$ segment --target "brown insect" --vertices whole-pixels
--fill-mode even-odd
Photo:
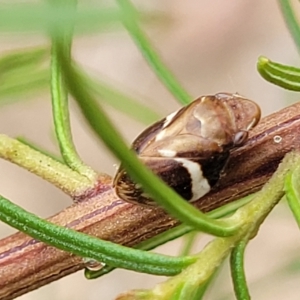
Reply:
[[[260,118],[260,107],[255,103],[237,94],[220,93],[215,95],[203,96],[151,126],[141,133],[132,144],[132,149],[136,151],[141,161],[186,200],[195,201],[207,193],[216,184],[233,148],[243,145],[248,136],[248,131],[256,125]],[[117,195],[125,201],[141,204],[151,205],[156,204],[143,190],[139,184],[131,180],[125,169],[121,165],[116,174],[113,183]]]

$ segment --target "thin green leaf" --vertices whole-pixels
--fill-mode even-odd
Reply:
[[[268,58],[260,56],[258,61],[257,68],[262,77],[268,81],[286,89],[296,91],[300,91],[300,69],[290,66],[284,65],[270,61]]]
[[[134,247],[134,248],[142,250],[150,250],[155,248],[159,246],[184,235],[192,231],[193,228],[184,224],[178,226],[142,242]],[[253,194],[243,198],[227,204],[221,207],[207,213],[207,215],[213,218],[220,218],[225,216],[234,212],[239,208],[243,206],[247,203],[253,198],[255,194]],[[108,266],[106,266],[100,270],[93,270],[85,269],[85,275],[87,279],[93,279],[97,278],[114,270],[115,268]],[[206,289],[206,285],[201,288],[203,295]]]
[[[213,210],[206,214],[212,218],[220,218],[226,216],[227,216],[233,213],[238,209],[249,203],[253,198],[257,196],[257,193],[254,193],[234,201],[230,203],[228,203]]]
[[[216,235],[225,236],[231,235],[238,231],[239,225],[231,222],[229,223],[225,220],[213,220],[182,199],[175,191],[165,185],[165,183],[156,176],[139,161],[134,153],[128,149],[126,144],[111,122],[107,117],[94,98],[90,94],[86,87],[81,85],[76,72],[65,57],[63,51],[60,51],[59,58],[63,68],[64,79],[71,93],[79,105],[86,119],[99,137],[104,141],[107,146],[122,162],[125,168],[134,180],[141,183],[147,192],[162,206],[172,215],[181,221],[202,231]]]
[[[291,2],[290,0],[278,0],[284,19],[291,34],[298,49],[299,52],[300,50],[300,29],[296,16],[292,7]]]
[[[137,245],[136,248],[146,250],[150,250],[155,248],[169,241],[171,241],[188,233],[192,231],[193,227],[185,225],[186,224],[182,224],[178,226],[160,234]],[[228,203],[223,206],[206,213],[206,215],[212,218],[218,219],[226,216],[235,212],[235,211],[251,201],[256,194],[252,194],[237,200],[231,203]]]
[[[185,235],[184,239],[184,243],[182,249],[180,253],[181,256],[189,255],[190,254],[195,242],[197,237],[199,233],[195,231],[192,231]]]
[[[61,44],[61,48],[64,53],[66,59],[70,60],[70,52],[72,40],[72,36],[73,28],[72,24],[68,24],[61,28],[60,29],[60,36],[56,35],[52,36],[51,67],[51,85],[52,107],[56,135],[62,156],[66,164],[72,169],[80,174],[89,178],[92,182],[97,180],[97,173],[88,166],[83,163],[78,154],[72,139],[72,135],[70,126],[68,102],[68,93],[67,91],[61,75],[61,67],[58,60],[58,49],[57,40],[59,39]],[[76,1],[70,0],[63,2],[52,1],[54,6],[64,9],[68,6],[70,10],[76,10]]]
[[[171,241],[179,237],[192,231],[193,227],[185,225],[186,224],[182,224],[178,226],[160,234],[150,239],[140,243],[136,246],[138,249],[149,250],[153,249],[169,241]],[[256,194],[252,194],[242,198],[231,203],[226,204],[223,206],[206,213],[206,215],[212,218],[218,219],[226,216],[235,212],[235,211],[251,201]]]
[[[291,172],[286,176],[285,185],[286,198],[289,206],[300,229],[300,167],[298,167],[292,172]]]
[[[245,274],[244,269],[244,254],[247,243],[247,240],[243,239],[236,245],[232,251],[231,256],[230,262],[232,278],[236,297],[239,300],[250,300],[250,296],[248,288]]]
[[[10,72],[13,69],[18,69],[25,66],[28,67],[35,67],[44,61],[47,56],[48,58],[48,50],[49,49],[41,47],[37,48],[22,49],[15,51],[3,54],[3,55],[0,59],[0,79],[6,72]]]
[[[160,234],[150,239],[146,240],[135,246],[134,247],[135,249],[146,250],[151,250],[167,242],[175,239],[192,230],[192,228],[183,224],[178,226]],[[115,268],[111,266],[106,266],[102,268],[99,270],[91,270],[87,268],[85,270],[85,277],[88,279],[95,279],[100,277],[114,270]]]
[[[25,101],[31,98],[24,97],[29,94],[36,93],[40,91],[45,90],[49,85],[50,80],[49,71],[45,69],[46,70],[35,70],[37,71],[29,70],[25,73],[23,68],[13,73],[11,72],[8,77],[6,73],[5,78],[0,79],[1,84],[0,85],[0,105],[10,103],[13,101],[20,100]]]
[[[53,224],[30,213],[1,196],[0,197],[0,219],[11,226],[29,235],[34,238],[60,249],[64,250],[83,257],[88,257],[115,267],[123,268],[153,274],[170,276],[179,273],[184,268],[191,264],[195,261],[196,257],[173,257],[151,253],[126,247],[106,241],[101,240],[70,229]]]
[[[128,0],[117,0],[123,14],[123,23],[126,28],[147,61],[161,81],[164,83],[167,88],[179,102],[185,105],[191,102],[192,98],[187,92],[181,85],[171,72],[162,61],[160,57],[148,39],[145,34],[140,28],[135,17],[137,13],[135,9]]]
[[[9,53],[5,53],[0,59],[0,104],[2,105],[13,101],[23,99],[21,100],[30,99],[25,95],[40,91],[49,85],[49,71],[40,66],[48,56],[48,50],[45,48],[33,48],[31,49],[23,49]]]

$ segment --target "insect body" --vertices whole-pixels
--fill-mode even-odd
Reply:
[[[257,104],[237,94],[220,93],[213,96],[203,96],[151,126],[139,135],[131,146],[137,153],[141,161],[185,199],[189,201],[195,201],[207,193],[216,184],[229,157],[231,148],[243,145],[248,136],[248,131],[256,125],[260,118],[260,109]],[[151,205],[156,204],[143,190],[140,185],[133,181],[121,165],[114,179],[114,185],[117,195],[125,201],[142,204]]]

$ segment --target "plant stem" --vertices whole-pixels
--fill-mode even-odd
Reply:
[[[61,157],[50,152],[46,150],[41,148],[41,147],[29,140],[23,137],[16,137],[16,140],[20,142],[25,145],[29,146],[30,148],[39,152],[51,158],[56,161],[57,161],[62,164],[64,164],[64,162]]]
[[[18,141],[1,134],[0,137],[0,157],[12,162],[22,167],[46,180],[59,188],[72,197],[81,195],[83,192],[92,187],[90,181],[85,177],[72,170],[65,165],[41,153]]]

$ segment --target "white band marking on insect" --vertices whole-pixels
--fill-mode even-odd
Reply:
[[[180,110],[178,110],[172,113],[167,116],[163,127],[164,128],[172,121],[178,112]]]
[[[180,162],[187,169],[190,174],[192,183],[192,191],[193,195],[191,199],[189,201],[191,202],[197,200],[206,194],[210,191],[210,186],[207,180],[203,175],[203,173],[200,164],[196,163],[184,158],[174,158],[174,160]]]
[[[161,156],[166,157],[175,157],[177,153],[176,152],[176,151],[168,149],[159,149],[158,151]]]
[[[155,139],[155,141],[159,141],[159,140],[163,139],[164,135],[165,135],[165,131],[163,129],[169,125],[169,124],[174,118],[178,112],[179,110],[176,111],[168,115],[165,119],[165,121],[161,131],[158,133]]]

